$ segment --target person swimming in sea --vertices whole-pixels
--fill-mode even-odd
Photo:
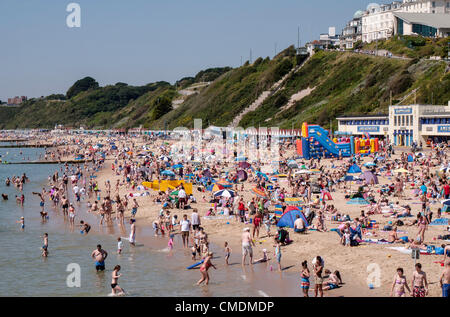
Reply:
[[[88,234],[91,228],[91,226],[87,223],[85,223],[82,219],[80,222],[80,227],[83,229],[79,232],[82,234]]]

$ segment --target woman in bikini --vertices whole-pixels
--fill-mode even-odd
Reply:
[[[426,217],[422,215],[421,215],[418,221],[418,225],[419,229],[418,235],[421,237],[421,241],[424,241],[424,235],[427,228],[428,222]]]
[[[398,297],[405,297],[405,287],[411,295],[411,291],[408,285],[406,278],[404,274],[403,268],[397,268],[397,273],[394,278],[391,291],[391,296]]]
[[[309,280],[310,276],[310,272],[307,266],[307,262],[306,260],[301,263],[302,267],[301,276],[301,282],[300,286],[303,292],[304,296],[305,297],[309,297],[308,293],[310,286],[310,282]]]
[[[200,268],[200,271],[202,275],[202,277],[197,283],[197,285],[199,285],[204,282],[205,282],[205,285],[208,285],[209,281],[209,277],[208,270],[211,266],[215,269],[218,269],[211,263],[211,259],[213,255],[213,253],[209,251],[204,259],[204,261]]]

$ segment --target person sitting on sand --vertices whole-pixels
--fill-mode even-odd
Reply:
[[[267,250],[265,249],[262,250],[263,254],[263,257],[255,261],[254,263],[264,263],[270,260],[267,255]]]
[[[405,241],[399,238],[397,234],[397,228],[395,225],[392,230],[392,231],[389,232],[389,236],[387,241],[391,243],[395,243],[397,242],[401,243],[405,243]]]
[[[332,273],[328,270],[325,271],[326,274],[331,274],[329,276],[329,280],[323,283],[323,290],[325,291],[335,289],[340,287],[340,283],[341,285],[343,283],[341,277],[339,270]]]
[[[299,233],[306,233],[306,228],[304,220],[299,216],[301,215],[296,215],[296,219],[294,223],[294,232]]]

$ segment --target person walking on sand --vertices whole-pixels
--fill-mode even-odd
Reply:
[[[445,267],[443,272],[440,278],[440,280],[439,282],[442,289],[442,297],[450,297],[449,295],[450,293],[450,261],[449,261],[445,263]]]
[[[119,273],[121,267],[120,265],[116,265],[112,273],[112,279],[111,283],[112,293],[115,295],[120,295],[124,294],[124,290],[118,285],[118,279],[123,275]]]
[[[204,259],[203,263],[200,268],[201,275],[202,275],[201,279],[197,282],[197,285],[199,285],[204,282],[205,282],[205,285],[208,285],[210,277],[209,279],[208,269],[212,266],[214,269],[218,269],[216,267],[211,261],[213,254],[212,252],[208,252],[205,258]]]
[[[428,293],[428,284],[426,274],[422,269],[421,270],[422,266],[419,262],[415,266],[416,269],[413,274],[412,284],[413,290],[412,296],[415,297],[425,297]]]
[[[412,293],[409,287],[405,275],[404,277],[404,272],[403,268],[398,268],[397,270],[397,274],[395,275],[391,290],[391,296],[398,297],[405,297],[405,288],[407,289],[410,294],[412,294]]]
[[[253,254],[252,245],[255,246],[255,244],[251,237],[250,232],[250,228],[246,227],[248,228],[244,228],[244,231],[242,235],[242,254],[243,252],[242,259],[242,266],[246,265],[245,264],[245,260],[247,255],[248,254],[250,258],[250,260],[249,264],[252,265],[253,263]]]

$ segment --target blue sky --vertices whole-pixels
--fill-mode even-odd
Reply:
[[[135,85],[141,85],[160,80],[174,82],[182,77],[195,75],[198,71],[211,67],[226,66],[239,67],[242,58],[246,61],[252,48],[253,59],[259,56],[273,56],[275,52],[275,42],[279,51],[297,42],[297,26],[301,28],[301,43],[317,38],[319,34],[327,32],[329,26],[336,26],[338,33],[356,10],[364,8],[372,1],[356,0],[135,0],[0,0],[0,101],[18,95],[37,97],[54,93],[64,93],[77,80],[86,76],[93,76],[101,85],[114,84],[119,81]],[[66,5],[76,1],[81,7],[81,28],[68,28],[66,24]]]

